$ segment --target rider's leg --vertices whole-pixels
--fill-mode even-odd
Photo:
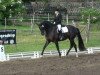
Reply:
[[[58,31],[58,32],[61,31],[61,24],[59,24],[57,25]]]
[[[62,33],[61,28],[61,24],[58,24],[57,26],[59,35],[59,39],[62,40]]]

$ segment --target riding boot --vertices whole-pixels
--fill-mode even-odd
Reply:
[[[60,29],[59,34],[59,39],[62,40],[63,39],[62,36],[62,31]]]

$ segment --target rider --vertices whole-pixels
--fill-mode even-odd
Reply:
[[[57,25],[57,32],[58,30],[60,41],[62,39],[62,35],[61,28],[62,16],[58,9],[56,10],[55,11],[55,15],[53,24]]]

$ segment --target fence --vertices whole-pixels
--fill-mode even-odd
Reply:
[[[7,53],[11,52],[9,53],[16,52],[25,52],[29,50],[30,51],[38,50],[42,50],[42,48],[45,42],[45,37],[41,35],[38,27],[36,24],[36,17],[35,15],[32,19],[26,19],[28,20],[24,19],[23,20],[17,19],[8,19],[13,22],[11,26],[7,25],[6,21],[8,20],[6,18],[5,21],[5,26],[1,26],[0,29],[16,29],[16,37],[17,41],[15,42],[18,44],[14,45],[5,45],[6,51]],[[89,36],[85,34],[88,34],[84,32],[88,31],[87,30],[87,25],[80,25],[80,23],[76,23],[75,21],[77,27],[79,28],[83,39],[86,46],[99,46],[98,40],[99,42],[100,38],[99,40],[100,35],[99,33],[100,29],[100,25],[99,24],[95,25],[91,25],[90,28],[91,26],[89,34],[90,35],[88,43],[86,45],[85,41],[87,41],[86,36]],[[62,43],[61,41],[60,46],[61,44],[60,49],[65,49],[63,48],[69,47],[69,41],[66,42],[66,41],[63,42]],[[46,49],[48,50],[55,49],[55,48],[54,44],[52,44]],[[72,22],[70,21],[71,22],[67,22],[72,25]],[[47,16],[46,18],[48,18]],[[35,17],[35,20],[34,18]],[[92,32],[93,31],[95,32]]]
[[[6,54],[6,56],[7,60],[18,59],[25,58],[29,58],[34,59],[42,57],[40,54],[40,51],[34,51],[32,52],[24,52],[12,53]],[[91,47],[86,50],[88,51],[78,51],[78,54],[81,55],[87,54],[100,53],[100,47]],[[58,54],[58,52],[56,51],[46,51],[45,53],[44,51],[44,56],[57,56]],[[66,53],[68,49],[66,50],[62,50],[61,53],[62,56],[66,56]],[[68,54],[71,55],[75,55],[76,54],[75,50],[70,50],[72,51]]]
[[[60,11],[64,14],[68,14],[69,15],[69,19],[73,19],[80,20],[81,16],[80,18],[80,8],[84,7],[89,8],[93,8],[100,9],[100,2],[98,1],[92,1],[94,0],[90,1],[92,2],[88,1],[79,2],[75,1],[77,2],[73,2],[66,0],[68,1],[60,1],[54,0],[56,1],[49,1],[48,3],[42,2],[37,2],[25,3],[25,5],[27,9],[27,14],[24,15],[28,17],[32,17],[32,16],[35,11],[37,15],[40,14],[48,14],[46,13],[54,14],[55,9],[58,8],[59,8]]]

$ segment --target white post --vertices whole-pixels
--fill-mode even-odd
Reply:
[[[91,48],[91,54],[95,53],[93,52],[93,48]]]
[[[34,52],[33,60],[35,57],[36,59],[36,52]]]
[[[50,51],[50,55],[52,55],[52,51]]]
[[[73,27],[74,25],[76,28],[76,24],[74,20],[72,20]]]
[[[66,56],[66,50],[62,50],[61,52],[61,56]]]
[[[94,8],[94,1],[92,0],[92,8]]]
[[[48,21],[50,21],[49,12],[48,14]]]
[[[68,13],[66,16],[66,21],[68,26]]]
[[[23,58],[23,53],[21,53],[21,57]]]
[[[31,33],[33,30],[34,20],[35,14],[34,12],[32,19],[31,20]]]
[[[37,53],[36,56],[37,54],[36,58],[39,58],[39,52],[35,52]]]
[[[4,46],[2,45],[0,45],[0,61],[6,61],[6,57],[4,49]]]
[[[32,31],[33,27],[33,23],[31,18],[31,33]]]
[[[7,59],[5,60],[9,61],[10,59],[10,57],[8,53],[7,55]]]
[[[88,54],[93,54],[93,49],[92,48],[88,48]]]
[[[4,20],[5,20],[5,28],[6,30],[7,22],[7,21],[6,16]]]
[[[87,29],[86,34],[87,32],[86,36],[87,34],[86,39],[86,44],[88,42],[89,38],[90,33],[89,35],[90,29],[90,15],[89,15],[87,20],[88,26],[87,24]]]
[[[76,52],[76,57],[78,57],[78,52]]]

